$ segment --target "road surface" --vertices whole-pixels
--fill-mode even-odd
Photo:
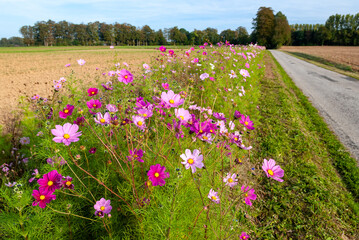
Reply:
[[[272,54],[281,65],[294,82],[304,93],[318,110],[330,127],[339,138],[342,143],[348,148],[354,158],[359,162],[359,80],[354,79],[344,75],[324,69],[289,55],[280,51],[271,50]]]

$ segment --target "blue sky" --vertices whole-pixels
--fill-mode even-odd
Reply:
[[[141,27],[146,24],[156,30],[175,26],[182,27],[190,31],[197,29],[203,30],[207,27],[217,28],[219,32],[229,28],[234,30],[239,26],[244,26],[251,33],[252,20],[260,6],[270,7],[276,12],[281,11],[287,16],[289,24],[302,23],[324,23],[329,16],[337,13],[342,14],[355,14],[359,12],[359,0],[289,0],[285,1],[273,0],[205,0],[176,0],[149,0],[145,1],[141,0],[69,0],[0,0],[0,37],[21,36],[19,32],[20,27],[26,25],[33,25],[38,21],[51,19],[57,22],[63,20],[75,23],[85,23],[97,21],[109,23],[119,22]]]

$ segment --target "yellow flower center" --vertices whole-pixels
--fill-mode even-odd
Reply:
[[[95,104],[93,104],[93,107],[97,107],[97,105]]]
[[[40,197],[40,200],[44,200],[45,198],[44,194],[43,196],[42,194]]]
[[[157,171],[154,175],[156,178],[159,177],[159,173]]]
[[[244,236],[241,238],[245,240],[246,238],[246,236]]]
[[[203,130],[200,130],[199,133],[203,133]]]
[[[66,184],[68,186],[69,186],[73,183],[71,181],[67,181]]]
[[[144,117],[147,117],[147,114],[143,114]]]
[[[102,211],[106,210],[105,209],[104,205],[103,207],[102,205],[100,209],[102,210],[100,211]]]
[[[245,193],[245,197],[248,197],[248,195],[249,194]]]
[[[48,186],[52,186],[53,185],[53,181],[48,181]]]
[[[65,113],[67,114],[69,111],[68,109],[65,109],[64,112]]]
[[[272,170],[270,169],[267,171],[270,176],[273,176],[274,174]]]
[[[64,134],[63,138],[68,139],[70,138],[70,135],[68,134]]]
[[[142,121],[138,121],[137,123],[140,127],[141,126],[143,125]]]
[[[232,76],[233,75],[236,73],[232,72]]]
[[[232,183],[233,181],[232,177],[231,179],[230,177],[228,180],[229,183]]]
[[[239,139],[236,137],[233,139],[236,141]]]
[[[245,121],[245,125],[248,125],[248,123],[249,122]]]
[[[139,156],[135,154],[133,157],[136,158]]]
[[[183,120],[185,118],[182,116],[179,117]]]
[[[101,124],[102,123],[105,123],[106,121],[106,120],[102,118],[103,119],[100,119]]]
[[[169,102],[172,104],[174,104],[174,100],[171,99]]]
[[[191,157],[190,160],[189,158],[187,162],[190,164],[193,164],[194,162],[194,161]]]
[[[95,94],[94,90],[93,92],[92,90],[91,94]]]
[[[121,122],[124,124],[126,124],[126,121]]]
[[[213,132],[212,128],[211,130],[210,128],[210,132]]]
[[[204,141],[205,140],[208,140],[208,137],[207,136],[203,136]]]
[[[217,198],[214,196],[211,197],[212,200],[216,200]]]
[[[129,77],[126,75],[123,77],[126,79]]]

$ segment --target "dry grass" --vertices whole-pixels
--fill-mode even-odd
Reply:
[[[0,55],[0,94],[2,97],[2,103],[0,106],[0,124],[4,124],[6,118],[12,110],[15,110],[20,96],[31,96],[38,94],[43,97],[49,97],[53,88],[53,81],[70,74],[72,70],[76,73],[76,76],[90,82],[97,78],[103,79],[103,82],[108,81],[108,77],[102,75],[103,72],[108,72],[115,63],[119,63],[128,62],[131,71],[136,71],[142,63],[150,63],[151,56],[155,56],[156,52],[152,49],[116,49],[114,50],[95,47],[91,48],[87,47],[82,49],[72,49],[68,51],[71,48],[60,48],[55,51],[43,51],[43,49],[29,48],[27,50],[19,52],[15,51],[2,53]],[[85,66],[79,66],[76,60],[81,58],[86,60]],[[71,67],[64,67],[70,62]]]
[[[280,50],[291,52],[298,52],[307,54],[323,58],[329,61],[350,66],[354,71],[359,72],[359,47],[334,46],[283,46]]]

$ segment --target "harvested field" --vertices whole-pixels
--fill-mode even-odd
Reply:
[[[326,60],[340,64],[344,64],[350,66],[355,72],[359,72],[359,47],[334,46],[283,46],[280,50],[291,52],[296,52],[303,53],[323,58]]]
[[[30,97],[37,94],[43,97],[49,97],[53,90],[53,81],[68,76],[73,70],[77,77],[90,82],[100,78],[104,82],[108,81],[108,77],[102,75],[102,73],[107,72],[118,62],[123,66],[123,62],[128,62],[130,71],[139,72],[135,69],[140,67],[142,63],[150,63],[151,57],[156,55],[155,49],[110,49],[107,47],[42,47],[32,48],[6,48],[0,49],[0,82],[1,86],[0,91],[3,101],[0,107],[0,124],[3,124],[5,118],[11,111],[16,109],[20,96],[25,96]],[[77,64],[77,59],[83,59],[87,62],[83,67]],[[66,64],[71,64],[71,67],[65,67]]]

